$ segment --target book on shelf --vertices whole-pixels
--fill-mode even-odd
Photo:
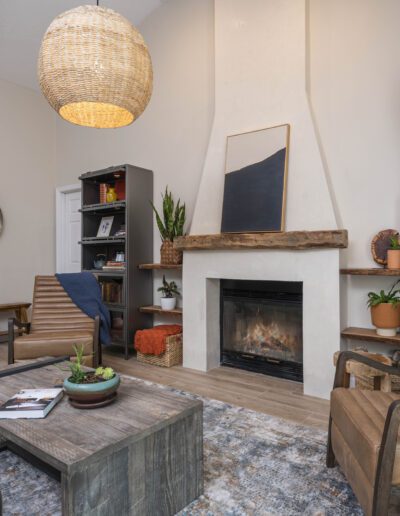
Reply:
[[[101,286],[102,298],[104,302],[112,303],[117,304],[122,304],[122,284],[118,282],[112,281],[102,281]]]
[[[125,262],[119,261],[107,261],[106,266],[105,264],[102,268],[102,270],[108,271],[106,270],[125,270]]]
[[[63,394],[63,388],[52,388],[50,389],[29,389],[20,391],[2,405],[0,407],[0,419],[18,419],[23,418],[28,419],[45,418],[47,415],[62,398]]]

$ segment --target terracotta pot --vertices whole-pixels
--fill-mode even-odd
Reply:
[[[387,254],[387,268],[390,269],[400,269],[400,250],[394,249],[388,249]]]
[[[161,256],[161,264],[177,265],[182,263],[183,253],[175,249],[172,241],[168,240],[164,240],[162,244],[160,252]]]
[[[390,303],[382,303],[376,306],[371,307],[371,315],[372,323],[377,329],[377,334],[384,336],[392,336],[396,335],[397,328],[400,326],[400,305],[395,306]]]

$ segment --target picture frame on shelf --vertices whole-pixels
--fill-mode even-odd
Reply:
[[[110,236],[111,230],[113,223],[114,219],[114,216],[107,216],[102,218],[98,229],[97,236],[98,237],[102,238]]]

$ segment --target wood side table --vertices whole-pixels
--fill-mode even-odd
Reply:
[[[27,311],[31,305],[31,303],[20,303],[16,303],[0,304],[0,313],[8,312],[12,311],[15,313],[15,317],[21,322],[26,323],[28,322],[28,318]],[[6,341],[6,337],[9,331],[0,331],[0,342]],[[23,330],[19,330],[20,335]]]

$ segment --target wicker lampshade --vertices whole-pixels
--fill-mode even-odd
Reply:
[[[150,55],[142,36],[127,19],[110,9],[87,5],[64,12],[55,18],[45,33],[41,46],[38,63],[38,71],[40,86],[44,95],[50,104],[65,120],[78,125],[100,128],[114,128],[128,125],[140,116],[149,102],[152,91],[152,68]]]

